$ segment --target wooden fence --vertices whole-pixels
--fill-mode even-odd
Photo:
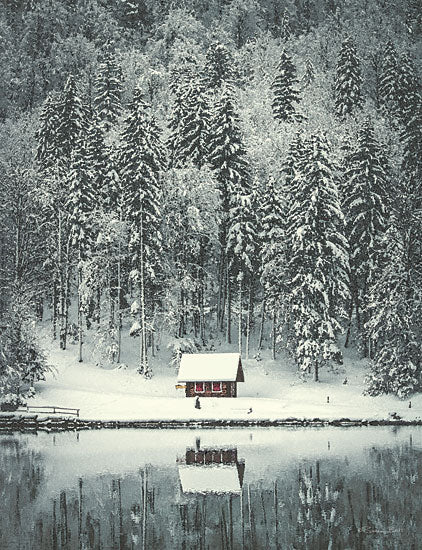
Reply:
[[[27,413],[33,412],[42,413],[65,414],[74,415],[79,418],[80,409],[70,408],[55,406],[38,406],[26,405],[28,406],[18,408],[16,412],[29,412]]]

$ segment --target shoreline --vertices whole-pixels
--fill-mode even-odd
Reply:
[[[314,418],[304,419],[291,417],[273,420],[266,419],[248,420],[236,419],[220,420],[191,420],[101,420],[85,419],[65,416],[21,415],[10,413],[1,413],[0,418],[0,433],[13,431],[24,432],[36,432],[41,431],[52,432],[75,431],[94,429],[121,429],[125,428],[140,429],[192,429],[235,428],[302,427],[354,427],[387,426],[422,426],[422,420],[386,419],[353,419],[349,418],[329,419]]]

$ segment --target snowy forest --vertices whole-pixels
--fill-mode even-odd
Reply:
[[[422,388],[422,195],[421,74],[422,4],[421,0],[43,0],[0,0],[0,281],[0,395],[15,395],[24,380],[31,386],[49,367],[36,333],[39,323],[49,323],[51,337],[63,351],[75,338],[81,363],[84,359],[84,340],[94,337],[110,362],[120,364],[123,331],[129,331],[139,351],[138,373],[151,378],[158,334],[168,333],[180,342],[180,351],[212,350],[216,338],[234,346],[246,358],[266,346],[276,361],[280,349],[287,350],[301,375],[318,381],[320,369],[342,363],[342,348],[354,346],[368,360],[367,393],[391,393],[403,398]]]

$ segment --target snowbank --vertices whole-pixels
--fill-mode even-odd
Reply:
[[[48,374],[45,382],[37,383],[37,395],[27,403],[31,405],[45,405],[79,408],[81,419],[105,421],[203,421],[220,420],[277,421],[290,418],[332,420],[344,418],[379,421],[391,419],[393,412],[407,422],[420,420],[422,416],[422,394],[412,397],[410,409],[408,401],[402,401],[392,396],[369,397],[363,395],[366,364],[347,349],[344,364],[338,374],[322,370],[320,383],[304,382],[298,377],[294,367],[284,358],[273,361],[264,354],[262,361],[242,359],[246,382],[238,385],[238,398],[201,398],[201,409],[194,409],[194,398],[186,398],[183,390],[176,390],[177,374],[171,365],[169,353],[166,349],[160,352],[159,357],[150,359],[154,374],[152,380],[146,380],[136,372],[137,341],[129,338],[124,343],[122,362],[128,367],[114,368],[102,368],[96,365],[94,359],[89,353],[89,345],[85,351],[86,361],[78,364],[76,346],[70,345],[67,351],[59,351],[57,342],[46,341],[49,362],[57,369],[56,374]],[[228,352],[234,350],[222,345],[217,351]]]

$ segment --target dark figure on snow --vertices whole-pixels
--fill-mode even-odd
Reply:
[[[201,407],[199,397],[196,397],[195,406],[196,409],[200,409]]]

